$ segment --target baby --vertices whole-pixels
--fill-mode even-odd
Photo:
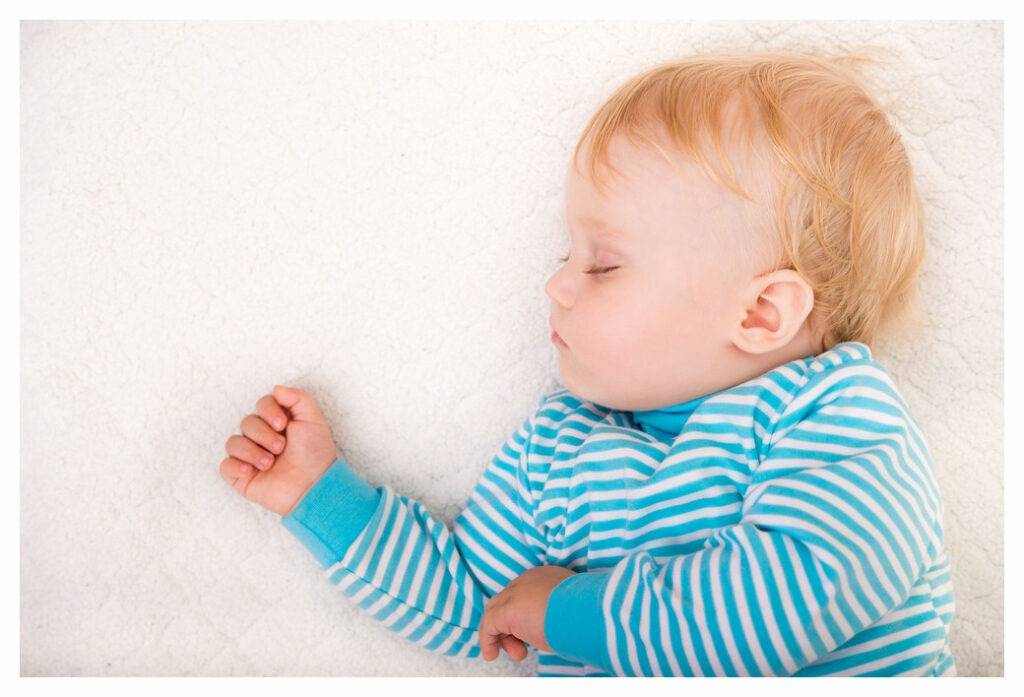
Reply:
[[[924,252],[922,213],[901,138],[845,60],[784,51],[695,56],[658,65],[623,84],[594,115],[577,143],[565,184],[565,210],[572,250],[546,285],[562,382],[499,448],[450,528],[419,502],[366,482],[337,454],[329,424],[308,392],[276,385],[228,440],[220,474],[239,494],[282,516],[281,522],[315,556],[332,584],[379,622],[425,648],[450,656],[524,659],[530,646],[538,655],[538,675],[955,675],[947,634],[954,609],[949,563],[943,548],[942,505],[925,439],[898,390],[869,347],[880,330],[906,324]]]

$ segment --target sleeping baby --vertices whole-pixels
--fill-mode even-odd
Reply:
[[[902,139],[860,79],[857,56],[830,57],[775,51],[691,56],[657,65],[622,84],[592,116],[576,144],[565,178],[565,220],[571,248],[545,286],[561,381],[497,450],[450,527],[421,504],[384,485],[372,486],[338,454],[328,422],[307,391],[277,384],[227,441],[220,474],[239,494],[275,513],[345,596],[389,629],[443,656],[524,659],[534,650],[540,676],[883,675],[954,675],[948,636],[955,605],[942,528],[943,508],[926,439],[891,377],[871,352],[877,335],[910,325],[925,246],[921,206]]]

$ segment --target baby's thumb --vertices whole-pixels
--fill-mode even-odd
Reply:
[[[290,410],[294,420],[326,424],[326,420],[312,396],[303,390],[279,385],[275,385],[273,389],[273,397],[283,406]]]

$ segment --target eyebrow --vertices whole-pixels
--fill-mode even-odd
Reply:
[[[625,236],[622,230],[616,227],[610,226],[600,219],[590,216],[582,216],[576,219],[607,236],[621,237]]]

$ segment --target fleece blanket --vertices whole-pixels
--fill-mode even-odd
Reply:
[[[593,110],[621,81],[658,61],[697,51],[783,47],[828,51],[873,44],[890,52],[889,64],[865,70],[907,140],[926,209],[930,249],[921,283],[930,318],[920,336],[879,340],[874,353],[889,368],[929,441],[946,505],[946,532],[958,602],[951,643],[962,675],[1003,674],[1002,393],[1002,23],[996,22],[433,21],[235,22],[24,21],[21,25],[21,328],[20,555],[21,675],[31,676],[204,675],[527,676],[535,662],[461,660],[430,653],[378,624],[336,591],[275,515],[240,498],[217,474],[226,439],[276,382],[313,392],[331,423],[339,451],[369,481],[415,498],[450,525],[494,451],[557,381],[556,351],[548,340],[546,280],[566,250],[562,181],[573,145]]]

